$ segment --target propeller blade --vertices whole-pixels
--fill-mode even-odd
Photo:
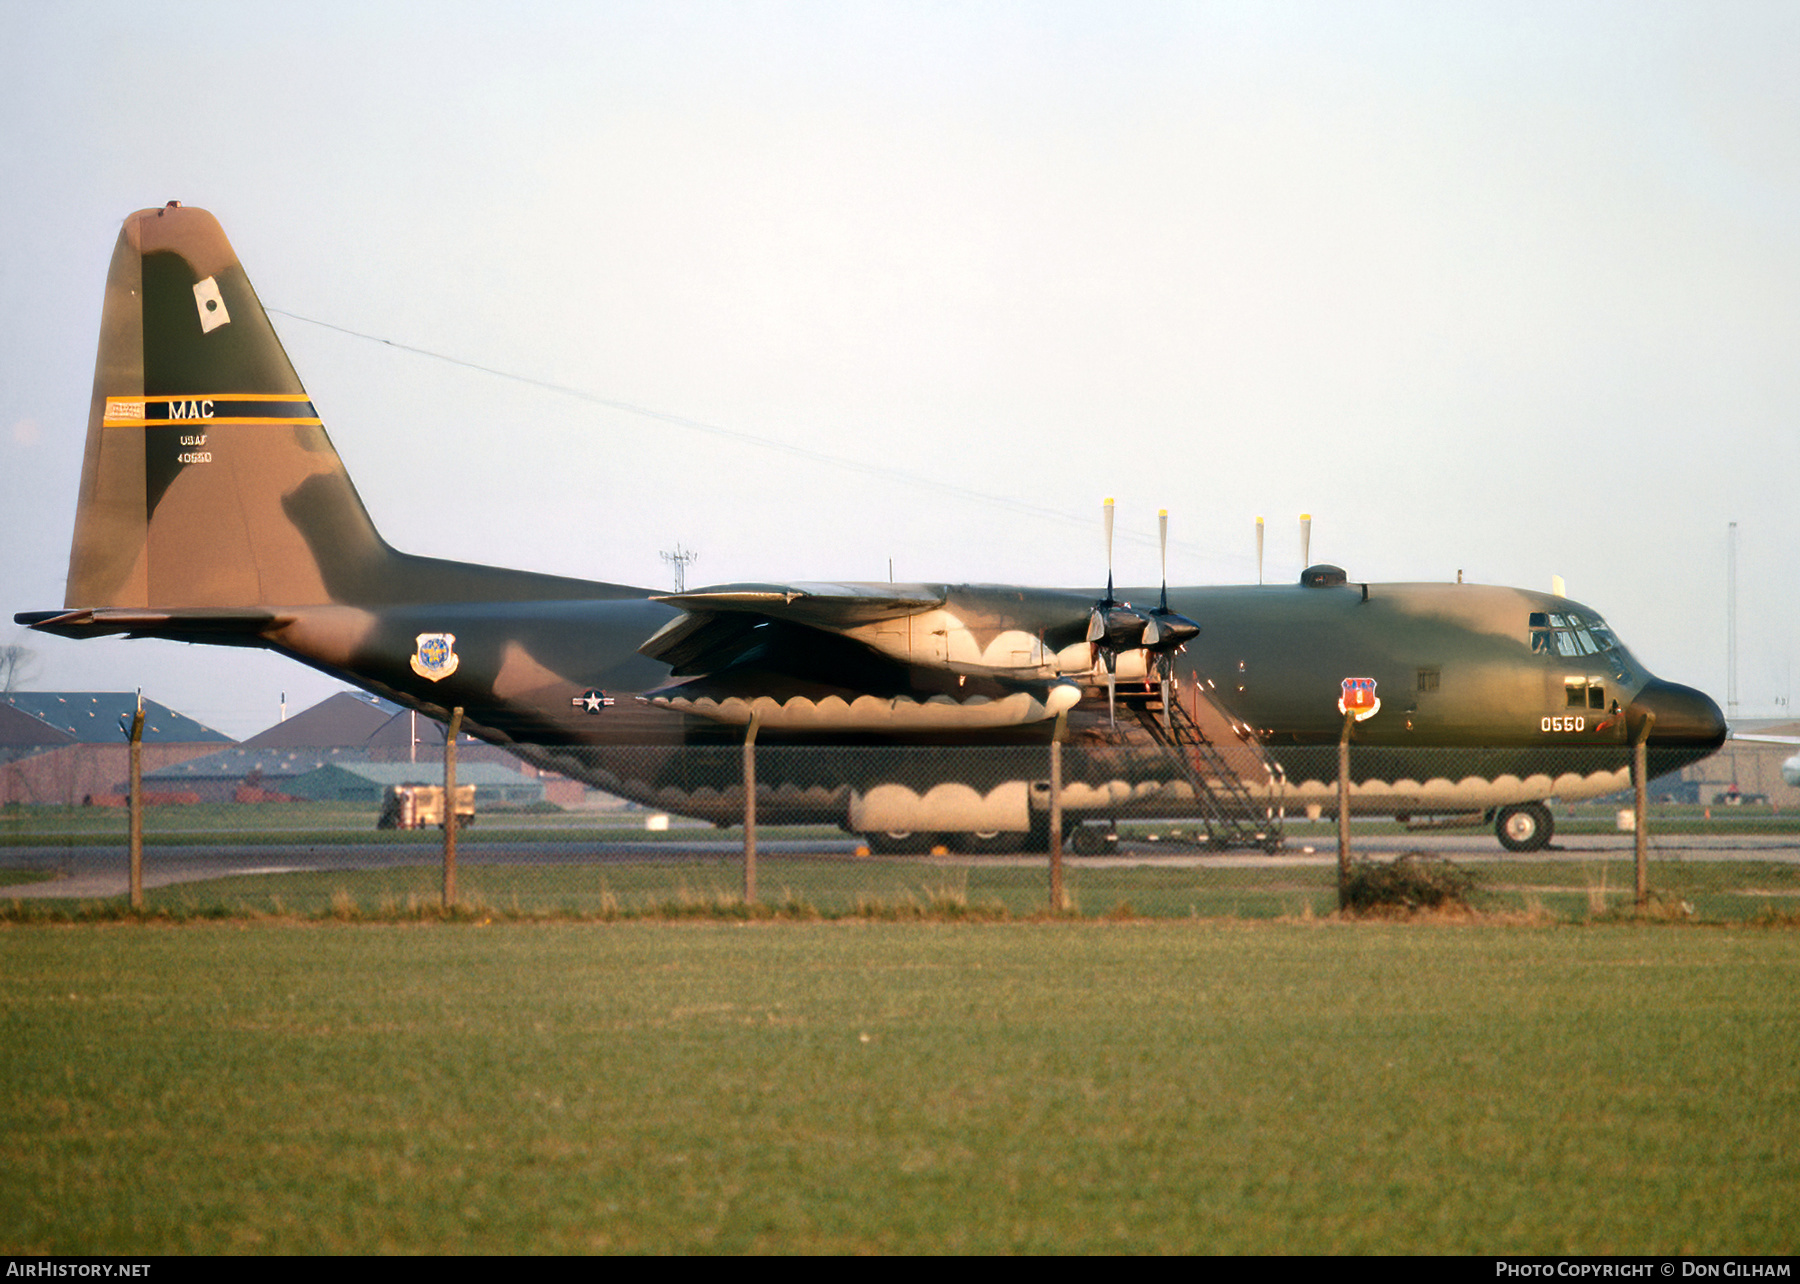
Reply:
[[[1103,519],[1105,535],[1107,572],[1107,588],[1103,606],[1108,607],[1114,606],[1113,545],[1115,506],[1113,497],[1106,497],[1103,507]]]
[[[1161,549],[1161,590],[1160,609],[1166,612],[1168,608],[1167,591],[1167,553],[1168,531],[1168,511],[1162,508],[1159,512],[1159,526]]]

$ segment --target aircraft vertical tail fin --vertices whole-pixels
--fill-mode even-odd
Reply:
[[[126,218],[109,271],[66,596],[68,607],[233,607],[365,600],[387,578],[397,555],[380,539],[233,250],[213,215],[173,204]]]

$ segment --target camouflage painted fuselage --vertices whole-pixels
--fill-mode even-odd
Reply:
[[[988,585],[736,584],[659,598],[648,590],[418,557],[393,550],[378,535],[223,233],[209,214],[172,206],[127,219],[109,275],[65,609],[20,614],[20,622],[69,637],[115,634],[267,647],[437,719],[461,707],[466,729],[544,765],[658,806],[726,820],[734,814],[731,749],[755,726],[768,761],[766,819],[827,819],[856,828],[1026,829],[1058,726],[1072,740],[1068,807],[1075,812],[1178,812],[1193,796],[1143,720],[1158,653],[1094,639],[1143,628],[1147,618],[1091,591]],[[1588,608],[1548,595],[1474,585],[1337,584],[1169,589],[1168,607],[1201,626],[1173,663],[1174,690],[1213,709],[1257,754],[1249,786],[1291,804],[1329,800],[1346,697],[1368,702],[1351,728],[1358,807],[1398,811],[1460,810],[1621,788],[1633,738],[1647,733],[1653,772],[1711,753],[1725,734],[1716,704],[1645,673]],[[1104,692],[1105,658],[1132,692],[1115,732]],[[949,746],[986,747],[984,780],[972,791]],[[889,784],[912,802],[872,803]]]

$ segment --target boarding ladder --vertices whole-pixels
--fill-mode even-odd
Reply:
[[[1209,845],[1217,849],[1256,847],[1273,853],[1284,844],[1284,810],[1279,802],[1285,781],[1281,769],[1267,758],[1253,735],[1216,704],[1197,679],[1183,684],[1177,680],[1171,687],[1172,698],[1165,708],[1159,683],[1150,680],[1128,693],[1121,683],[1120,702],[1130,709],[1192,790]],[[1267,781],[1269,795],[1261,800],[1252,793],[1245,780]]]

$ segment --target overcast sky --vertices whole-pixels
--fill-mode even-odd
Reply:
[[[1298,514],[1314,514],[1313,554],[1368,580],[1469,580],[1545,589],[1558,574],[1662,676],[1726,697],[1726,523],[1738,521],[1741,714],[1779,713],[1800,634],[1791,561],[1800,444],[1800,4],[1759,4],[1116,4],[45,5],[0,1],[0,181],[16,218],[0,256],[0,615],[61,605],[105,271],[123,215],[177,198],[221,219],[384,536],[409,551],[662,587],[676,542],[699,552],[688,582],[847,578],[917,580],[1097,584],[1104,578],[1100,501],[1118,496],[1120,582],[1155,583],[1155,510],[1172,512],[1174,582],[1253,582],[1254,517],[1268,518],[1270,580],[1298,574]],[[3,624],[0,637],[35,649],[35,689],[144,690],[228,734],[244,736],[339,685],[276,657],[155,642],[70,643]],[[356,338],[306,317],[657,413],[633,414]]]

